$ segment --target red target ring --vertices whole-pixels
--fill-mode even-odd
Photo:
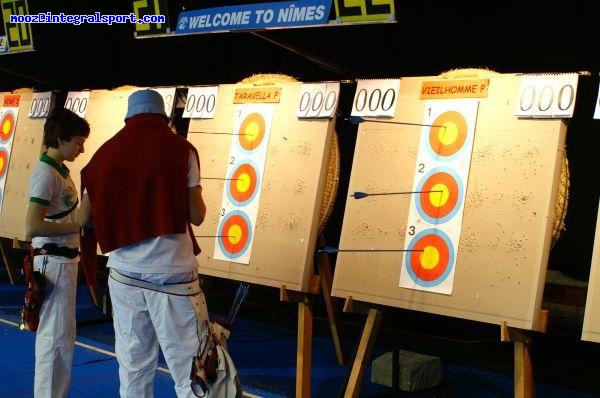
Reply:
[[[432,282],[441,278],[446,272],[450,264],[451,254],[448,244],[444,238],[437,234],[429,233],[419,238],[411,245],[411,249],[421,251],[419,252],[413,252],[410,256],[409,265],[414,279],[426,282]]]
[[[254,166],[248,163],[242,164],[233,171],[229,185],[229,191],[233,200],[239,203],[243,203],[248,201],[253,197],[256,192],[258,183],[258,177],[257,172]]]
[[[4,143],[8,142],[11,138],[15,130],[15,114],[11,111],[6,111],[2,117],[0,124],[0,141]]]
[[[257,113],[251,113],[241,123],[239,130],[239,142],[242,148],[248,151],[254,150],[260,145],[264,138],[266,125],[265,120],[261,114]]]
[[[438,172],[433,174],[425,180],[420,190],[419,199],[421,207],[426,214],[433,219],[437,219],[445,217],[453,211],[456,207],[460,197],[458,181],[451,174],[444,172]]]
[[[458,152],[464,145],[466,141],[468,133],[466,120],[459,112],[453,111],[449,111],[443,113],[437,117],[433,123],[433,127],[429,130],[429,141],[430,147],[438,156],[451,156]]]
[[[6,174],[8,166],[8,153],[6,149],[4,148],[0,148],[0,178],[4,178]]]
[[[249,229],[249,225],[244,217],[240,214],[232,213],[222,224],[220,231],[220,243],[223,250],[232,255],[238,254],[247,248],[249,238],[251,235]]]

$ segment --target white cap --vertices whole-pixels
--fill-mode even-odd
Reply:
[[[149,89],[143,89],[135,92],[128,97],[128,109],[124,120],[126,120],[135,115],[145,113],[149,113],[161,115],[167,118],[167,116],[164,107],[164,102],[162,96],[157,91]]]

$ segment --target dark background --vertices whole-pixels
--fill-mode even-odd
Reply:
[[[236,82],[255,73],[284,73],[305,81],[340,80],[346,79],[436,75],[449,69],[472,67],[491,69],[501,73],[524,72],[569,72],[585,70],[597,75],[600,69],[593,3],[576,0],[555,5],[535,0],[512,5],[502,2],[437,2],[409,0],[395,2],[397,23],[352,25],[263,31],[202,34],[186,36],[136,39],[133,24],[83,24],[78,26],[66,24],[32,24],[35,52],[0,55],[0,89],[9,90],[22,87],[32,87],[40,90],[53,89],[72,90],[116,87],[127,84],[144,86],[165,85],[193,85]],[[105,2],[54,0],[28,0],[30,14],[45,12],[72,14],[129,14],[133,9],[132,2],[124,0]],[[239,4],[257,0],[201,0],[169,1],[167,5],[173,29],[180,10]]]
[[[593,2],[571,1],[558,4],[538,1],[525,1],[512,5],[505,2],[432,2],[411,0],[395,2],[397,23],[359,24],[314,28],[300,28],[254,32],[244,31],[167,37],[135,38],[133,24],[32,24],[35,52],[0,55],[0,92],[26,87],[39,91],[54,90],[110,89],[124,85],[149,86],[181,86],[234,83],[256,73],[282,73],[306,82],[329,80],[352,81],[359,78],[397,78],[405,76],[428,76],[459,68],[483,68],[502,73],[528,73],[589,71],[589,75],[581,77],[574,117],[568,121],[567,151],[570,169],[570,194],[566,229],[552,251],[549,266],[578,279],[588,280],[600,186],[599,170],[600,130],[599,121],[592,118],[598,91],[600,66],[596,17]],[[326,244],[336,246],[339,235],[353,153],[356,128],[338,117],[337,131],[339,135],[341,168],[339,189],[333,213],[325,231]],[[133,11],[132,1],[93,2],[57,0],[53,1],[29,0],[29,14],[44,12],[72,14],[128,14]],[[257,0],[190,0],[168,2],[168,12],[173,30],[180,10],[240,4]],[[351,105],[343,102],[343,98],[352,98],[352,82],[342,84],[340,115],[349,115]]]

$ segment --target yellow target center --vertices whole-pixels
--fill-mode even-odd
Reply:
[[[236,187],[238,191],[243,193],[247,191],[250,187],[251,181],[250,177],[248,173],[243,173],[239,175],[239,176],[236,183]]]
[[[439,263],[440,258],[439,251],[435,247],[431,246],[426,246],[421,254],[420,259],[420,263],[422,267],[428,270],[435,268]]]
[[[258,137],[259,133],[259,125],[255,122],[253,121],[249,123],[245,129],[244,133],[246,140],[251,141],[253,141]]]
[[[448,201],[450,196],[448,188],[445,184],[437,183],[432,188],[432,192],[429,193],[429,199],[431,204],[435,206],[440,207],[444,206]]]
[[[450,145],[454,143],[457,139],[459,133],[457,125],[453,122],[445,122],[442,128],[439,129],[438,136],[439,141],[444,145]]]
[[[1,158],[0,156],[0,170],[3,170],[4,168],[4,158]]]
[[[242,238],[242,231],[239,225],[234,225],[232,226],[231,226],[228,232],[228,238],[231,243],[235,245],[236,244],[240,242]]]
[[[3,134],[8,134],[10,131],[11,125],[10,121],[6,120],[2,125],[2,130]]]

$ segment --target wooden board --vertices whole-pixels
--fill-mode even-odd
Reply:
[[[332,295],[372,303],[498,324],[504,321],[511,327],[536,330],[544,328],[540,312],[552,231],[566,131],[565,123],[557,119],[520,119],[514,116],[515,102],[518,98],[521,76],[496,74],[490,76],[488,96],[479,100],[470,170],[466,192],[461,234],[457,252],[452,294],[444,294],[399,287],[401,265],[404,257],[403,252],[340,252],[337,256]],[[359,127],[348,191],[385,192],[410,191],[416,170],[416,162],[422,126],[373,123],[364,122]],[[373,249],[392,249],[404,247],[409,207],[412,195],[391,195],[347,200],[339,246],[340,250]],[[419,99],[422,81],[445,80],[439,76],[402,78],[394,121],[407,123],[421,123],[425,114],[425,101]]]
[[[3,210],[0,216],[0,236],[13,239],[26,240],[25,233],[25,220],[28,203],[28,184],[31,173],[43,149],[43,128],[46,118],[29,118],[28,114],[32,98],[32,93],[21,93],[19,115],[11,155],[5,189]],[[66,162],[73,180],[79,191],[80,187],[80,171],[85,166],[99,146],[125,125],[123,119],[127,109],[127,98],[136,88],[112,90],[93,90],[90,94],[86,117],[91,127],[91,133],[85,144],[85,152],[81,154],[72,162]],[[63,106],[62,103],[54,106]]]
[[[582,331],[582,340],[596,342],[600,343],[600,316],[599,312],[600,304],[600,206],[599,206],[596,224],[595,236],[593,249],[590,276],[588,286],[584,317]]]
[[[200,153],[203,193],[207,206],[207,216],[203,225],[195,229],[195,234],[202,237],[198,238],[203,251],[198,257],[202,274],[276,287],[284,285],[290,290],[309,292],[309,277],[313,272],[313,259],[317,238],[320,212],[327,173],[327,167],[334,128],[334,121],[329,119],[301,120],[294,115],[298,106],[301,83],[294,82],[274,85],[281,88],[281,102],[275,105],[265,163],[251,257],[248,265],[214,258],[215,240],[221,216],[220,210],[225,181],[208,178],[225,178],[232,141],[237,104],[233,103],[235,89],[254,86],[241,84],[235,85],[223,85],[219,87],[215,119],[192,119],[189,125],[188,140],[194,144]]]
[[[32,98],[32,92],[19,92],[20,97],[19,110],[12,146],[3,195],[3,203],[0,215],[0,236],[11,239],[17,238],[22,241],[26,240],[25,231],[25,219],[29,201],[28,186],[30,176],[39,158],[43,143],[43,128],[46,118],[29,118],[28,114],[31,106]],[[4,95],[9,93],[1,93],[0,97],[3,101]]]

